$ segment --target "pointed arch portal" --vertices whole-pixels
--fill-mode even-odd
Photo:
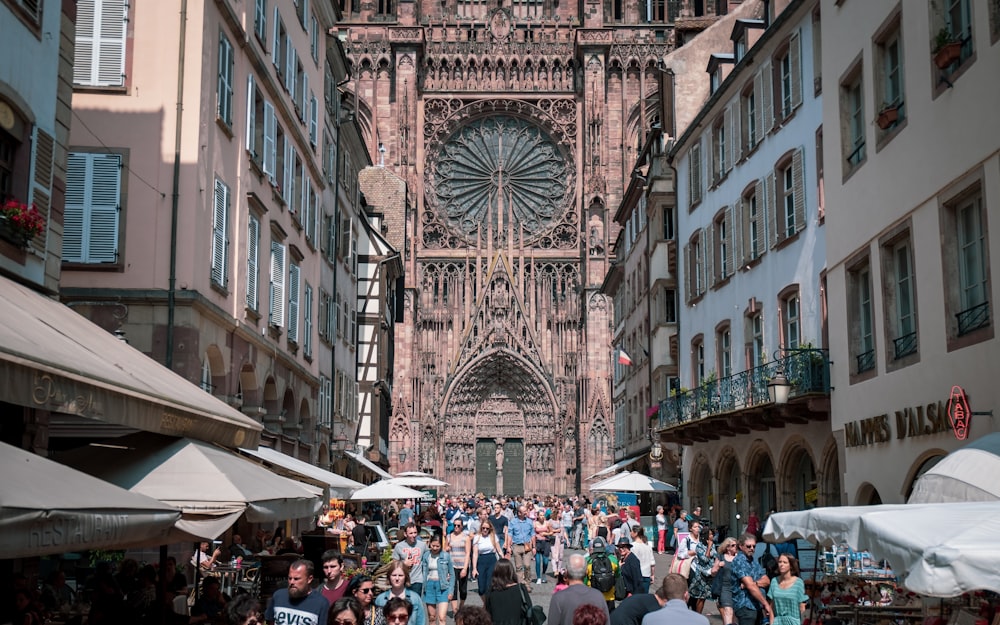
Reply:
[[[558,412],[551,386],[540,370],[521,355],[508,349],[499,348],[486,351],[457,372],[454,382],[446,393],[443,408],[445,463],[458,489],[492,494],[500,492],[519,493],[539,489],[554,476],[557,452]]]

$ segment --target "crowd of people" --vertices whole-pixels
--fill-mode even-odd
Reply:
[[[163,622],[159,617],[169,611],[172,623],[359,625],[447,625],[450,616],[457,625],[542,625],[541,607],[533,605],[532,594],[551,592],[548,625],[706,625],[705,601],[715,601],[724,625],[800,625],[807,599],[794,554],[777,551],[772,563],[756,559],[757,537],[751,532],[716,543],[715,530],[705,527],[699,511],[657,509],[654,518],[656,535],[650,540],[634,508],[592,504],[584,498],[448,498],[418,509],[410,500],[364,514],[398,520],[400,540],[391,548],[391,561],[376,571],[381,584],[364,572],[345,570],[345,555],[336,549],[323,553],[320,575],[294,539],[261,532],[251,548],[236,534],[226,552],[204,541],[191,557],[190,566],[203,580],[190,614],[180,618],[168,609],[174,598],[189,593],[187,580],[170,557],[161,579],[153,567],[140,567],[133,561],[124,561],[115,576],[98,571],[86,592],[93,598],[88,622],[94,625]],[[253,558],[256,553],[298,555],[289,565],[286,582],[262,604],[250,594],[226,597],[212,571],[227,559]],[[13,625],[41,625],[46,619],[44,610],[74,601],[62,575],[56,573],[37,598],[26,590],[18,594]],[[655,553],[672,555],[671,573],[657,577]],[[482,607],[466,603],[470,587],[479,596]],[[541,587],[552,582],[552,592]]]

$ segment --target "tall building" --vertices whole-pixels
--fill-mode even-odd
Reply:
[[[318,324],[320,302],[339,296],[341,328],[356,314],[353,258],[335,240],[339,223],[358,215],[357,170],[366,165],[367,153],[337,148],[351,125],[338,117],[337,87],[347,69],[335,44],[330,51],[326,34],[335,23],[335,6],[325,1],[219,2],[204,1],[132,3],[121,0],[80,0],[73,80],[74,121],[69,150],[68,196],[62,257],[63,299],[77,311],[109,330],[121,330],[135,347],[263,425],[266,444],[301,459],[328,467],[334,418],[353,418],[353,404],[345,401],[339,414],[331,407],[337,393],[354,387],[353,347],[342,333],[332,337],[326,318]],[[347,293],[333,288],[338,271]],[[334,352],[343,354],[340,370],[334,367]]]
[[[665,53],[727,12],[729,2],[589,1],[584,3],[530,2],[407,1],[366,3],[344,0],[339,31],[351,62],[353,105],[373,159],[384,148],[385,166],[405,181],[410,195],[405,215],[385,218],[391,230],[397,227],[406,279],[395,371],[393,416],[389,428],[392,465],[444,474],[456,492],[577,492],[583,479],[613,461],[613,411],[611,403],[611,301],[600,292],[617,229],[612,218],[631,176],[632,165],[657,117],[658,65]]]
[[[842,450],[844,503],[904,503],[916,479],[947,453],[998,428],[993,414],[999,397],[994,377],[998,357],[992,277],[998,270],[996,231],[989,228],[1000,204],[1000,129],[994,119],[1000,92],[994,77],[1000,72],[1000,5],[986,0],[895,2],[882,0],[862,3],[824,2],[822,37],[825,44],[822,61],[822,89],[828,103],[824,110],[828,259],[829,322],[833,365],[832,426]]]
[[[667,153],[676,168],[677,236],[681,249],[678,268],[683,303],[678,338],[679,387],[660,403],[658,426],[661,438],[684,446],[681,465],[684,502],[735,534],[752,510],[761,518],[768,511],[841,503],[841,450],[830,430],[830,384],[826,347],[825,236],[821,149],[823,105],[819,79],[820,8],[818,0],[793,0],[776,12],[734,22],[727,47],[716,50],[706,65],[710,96]]]

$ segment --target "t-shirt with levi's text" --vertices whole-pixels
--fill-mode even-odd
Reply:
[[[265,614],[266,622],[278,625],[326,625],[330,604],[321,592],[314,591],[305,597],[296,601],[291,599],[286,588],[281,588],[275,592],[269,601]]]

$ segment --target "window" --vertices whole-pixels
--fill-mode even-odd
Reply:
[[[732,217],[732,208],[724,207],[717,215],[714,221],[714,242],[715,248],[713,252],[715,256],[714,262],[717,281],[725,280],[734,273],[734,255]]]
[[[214,285],[225,289],[228,281],[228,220],[230,204],[230,188],[221,180],[216,177],[215,182],[212,239],[211,272],[211,280]]]
[[[285,271],[286,249],[282,243],[273,240],[271,244],[270,268],[269,313],[269,325],[280,327],[284,325],[285,300]]]
[[[248,221],[247,266],[247,280],[246,303],[247,308],[254,311],[258,310],[259,300],[258,278],[259,270],[258,264],[259,256],[260,232],[260,221],[255,215],[250,215]]]
[[[726,124],[724,122],[724,117],[720,117],[715,124],[712,131],[713,155],[713,183],[716,183],[723,178],[728,169],[727,152]]]
[[[300,283],[301,271],[299,265],[292,261],[289,265],[289,271],[287,287],[288,293],[287,323],[288,333],[288,340],[291,342],[299,342],[299,315],[300,293]]]
[[[319,45],[319,25],[315,16],[311,16],[310,29],[310,48],[312,59],[313,57],[314,62],[318,63]]]
[[[957,292],[949,299],[953,300],[952,311],[957,322],[956,335],[960,337],[990,325],[988,264],[985,222],[986,218],[981,191],[978,186],[949,205],[950,228],[954,235],[954,243],[946,242],[946,253],[953,258],[957,271]],[[952,233],[945,232],[946,237]]]
[[[262,167],[264,162],[267,111],[265,109],[266,102],[261,91],[256,88],[256,81],[252,72],[248,77],[246,135],[246,149],[251,159],[258,167]],[[273,108],[270,113],[273,120]]]
[[[263,48],[266,49],[266,31],[267,0],[255,0],[254,33]]]
[[[883,243],[882,251],[883,257],[883,282],[892,285],[891,291],[885,291],[885,301],[887,324],[887,338],[892,341],[892,356],[895,361],[917,352],[917,333],[913,269],[911,246],[908,230]]]
[[[880,116],[879,127],[884,131],[891,130],[900,124],[905,117],[903,90],[903,69],[901,64],[903,60],[898,19],[876,44],[875,52],[876,58],[876,93]],[[886,117],[885,126],[881,120],[881,114],[888,109],[895,109],[895,119],[889,121],[890,117]]]
[[[764,232],[765,234],[764,216],[759,203],[759,198],[763,197],[763,181],[758,180],[743,196],[741,202],[741,207],[743,230],[743,240],[742,244],[744,257],[740,262],[751,262],[759,258],[763,253],[765,249]]]
[[[764,345],[763,316],[760,312],[751,315],[749,324],[751,337],[749,349],[750,354],[750,364],[753,368],[765,364],[766,357]]]
[[[674,210],[674,206],[664,206],[662,210],[663,228],[663,238],[666,240],[673,240],[675,237]]]
[[[318,113],[319,111],[318,102],[315,96],[310,92],[309,126],[309,137],[311,145],[315,147],[317,145],[318,125]]]
[[[313,291],[311,286],[306,284],[304,289],[303,298],[303,355],[308,358],[312,356],[312,327],[313,323],[312,316],[312,307]]]
[[[206,356],[203,360],[201,373],[200,386],[202,390],[210,394],[213,394],[214,385],[212,382],[212,373],[209,358]]]
[[[264,101],[263,106],[263,134],[262,169],[265,175],[267,175],[273,184],[282,179],[278,176],[277,160],[277,150],[279,134],[281,131],[277,123],[274,107],[270,102]]]
[[[662,323],[676,323],[677,319],[676,306],[676,293],[675,289],[662,289],[660,293],[659,304],[659,309],[660,313],[659,318]]]
[[[800,300],[797,292],[783,298],[781,303],[782,307],[784,348],[788,349],[797,349],[801,340]]]
[[[803,152],[801,148],[785,156],[776,169],[774,177],[768,176],[767,186],[775,185],[775,210],[768,211],[768,218],[770,222],[770,233],[772,237],[772,247],[792,237],[806,226],[805,210],[805,194],[803,176]]]
[[[848,285],[848,322],[850,346],[854,375],[861,374],[875,369],[875,350],[872,299],[873,290],[871,280],[870,264],[867,255],[863,259],[855,263],[847,273]]]
[[[798,33],[794,33],[789,40],[787,48],[780,52],[775,61],[778,103],[779,101],[778,113],[782,119],[788,118],[801,103],[802,99],[801,74],[801,59],[800,38]]]
[[[957,64],[961,66],[973,53],[973,43],[971,9],[971,0],[943,0],[944,10],[944,19],[943,28],[949,32],[952,39],[961,43],[961,53]]]
[[[757,98],[754,87],[750,87],[741,95],[740,108],[740,113],[742,125],[742,135],[741,139],[743,154],[747,154],[757,145],[758,139],[757,118],[758,114],[757,107]]]
[[[705,380],[705,356],[704,341],[700,335],[694,339],[692,346],[694,386],[700,385]]]
[[[290,48],[286,29],[281,19],[278,6],[275,6],[274,13],[273,28],[272,59],[278,78],[285,78],[287,69],[288,53]]]
[[[732,375],[732,357],[731,334],[730,328],[727,324],[725,327],[717,331],[717,341],[719,357],[719,378],[725,378]]]
[[[122,172],[123,157],[119,154],[70,152],[67,161],[66,188],[66,201],[64,217],[63,262],[76,263],[115,263],[119,261],[119,239],[122,197]]]
[[[308,28],[308,23],[307,16],[310,16],[309,7],[309,0],[293,0],[296,7],[296,15],[300,24],[304,28]]]
[[[845,174],[849,173],[862,164],[866,158],[866,151],[864,98],[861,73],[859,68],[852,77],[841,85],[841,110],[843,145],[843,152],[846,163]]]
[[[689,173],[689,206],[692,207],[696,205],[701,201],[702,193],[702,168],[699,139],[696,139],[690,150],[688,159]]]
[[[687,282],[687,301],[691,302],[703,295],[705,287],[705,261],[702,237],[702,231],[698,231],[689,241],[685,248],[685,271]]]
[[[219,119],[228,126],[232,127],[234,61],[232,45],[224,34],[220,33],[218,56],[217,107],[217,114]]]

